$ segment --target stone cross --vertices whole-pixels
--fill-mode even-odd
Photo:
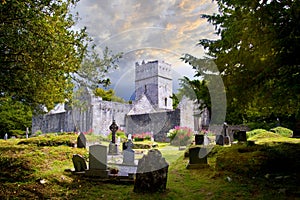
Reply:
[[[116,137],[115,139],[116,135],[116,131],[118,130],[118,127],[114,119],[113,121],[109,128],[112,132],[112,141],[111,141],[114,145],[115,143]]]

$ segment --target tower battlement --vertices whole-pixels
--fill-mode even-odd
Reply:
[[[156,61],[150,61],[148,62],[142,61],[141,64],[137,62],[135,64],[135,82],[136,100],[142,97],[141,96],[145,94],[153,105],[155,107],[161,109],[172,109],[172,99],[169,97],[172,96],[172,66],[166,62],[162,61],[154,60]]]

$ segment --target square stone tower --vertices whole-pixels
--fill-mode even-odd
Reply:
[[[172,69],[170,64],[156,60],[157,61],[152,61],[145,63],[144,61],[140,64],[137,62],[135,65],[135,95],[136,95],[135,99],[138,100],[144,95],[148,98],[150,102],[157,110],[166,109],[172,109],[172,99],[169,97],[172,96]]]

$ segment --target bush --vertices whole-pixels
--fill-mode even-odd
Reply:
[[[127,139],[127,137],[124,131],[123,130],[119,130],[117,131],[115,137],[116,135],[116,140],[119,136],[121,139]],[[111,132],[108,136],[108,138],[111,142],[112,138],[112,134]]]
[[[18,144],[19,145],[21,144],[43,146],[58,146],[63,145],[67,146],[74,147],[76,142],[77,136],[76,134],[72,135],[61,135],[59,136],[51,134],[47,134],[45,135],[41,135],[39,136],[26,139],[22,139]]]
[[[256,140],[266,138],[274,138],[283,137],[278,134],[272,132],[264,131],[266,132],[262,132],[255,135],[248,139],[252,140]]]
[[[10,136],[14,136],[18,138],[19,138],[25,135],[27,133],[23,130],[9,130],[9,134]]]
[[[292,137],[293,133],[293,131],[287,128],[283,127],[277,127],[269,130],[272,132],[278,134],[284,137]]]
[[[262,129],[269,130],[273,127],[277,125],[276,124],[279,122],[268,122],[265,121],[261,122],[250,122],[245,124],[252,130],[255,129]]]
[[[175,128],[168,131],[170,132],[167,133],[167,137],[170,138],[171,142],[172,145],[179,146],[185,146],[191,143],[193,135],[193,133],[191,129],[187,127],[185,127],[175,126]]]
[[[148,132],[143,132],[145,133],[137,133],[132,135],[132,137],[134,140],[135,141],[139,141],[150,140],[152,136],[152,133]]]
[[[267,132],[267,130],[263,129],[253,129],[255,130],[249,131],[245,134],[247,134],[247,138],[249,138],[261,133]]]

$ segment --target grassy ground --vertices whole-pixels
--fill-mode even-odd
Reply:
[[[16,139],[4,141],[0,139],[0,199],[144,199],[263,199],[300,199],[299,176],[299,171],[300,139],[269,137],[262,137],[256,136],[255,140],[259,145],[250,145],[244,144],[224,147],[218,146],[214,147],[208,156],[209,168],[189,170],[185,168],[189,160],[184,157],[184,151],[179,151],[178,147],[174,147],[164,143],[158,146],[170,165],[168,177],[167,191],[163,193],[147,194],[137,194],[133,192],[133,185],[112,184],[82,179],[64,170],[74,168],[71,159],[73,154],[80,154],[87,158],[88,154],[87,150],[72,147],[76,140],[76,135],[61,136],[41,136],[27,140]],[[56,146],[56,141],[63,141],[63,145]]]

